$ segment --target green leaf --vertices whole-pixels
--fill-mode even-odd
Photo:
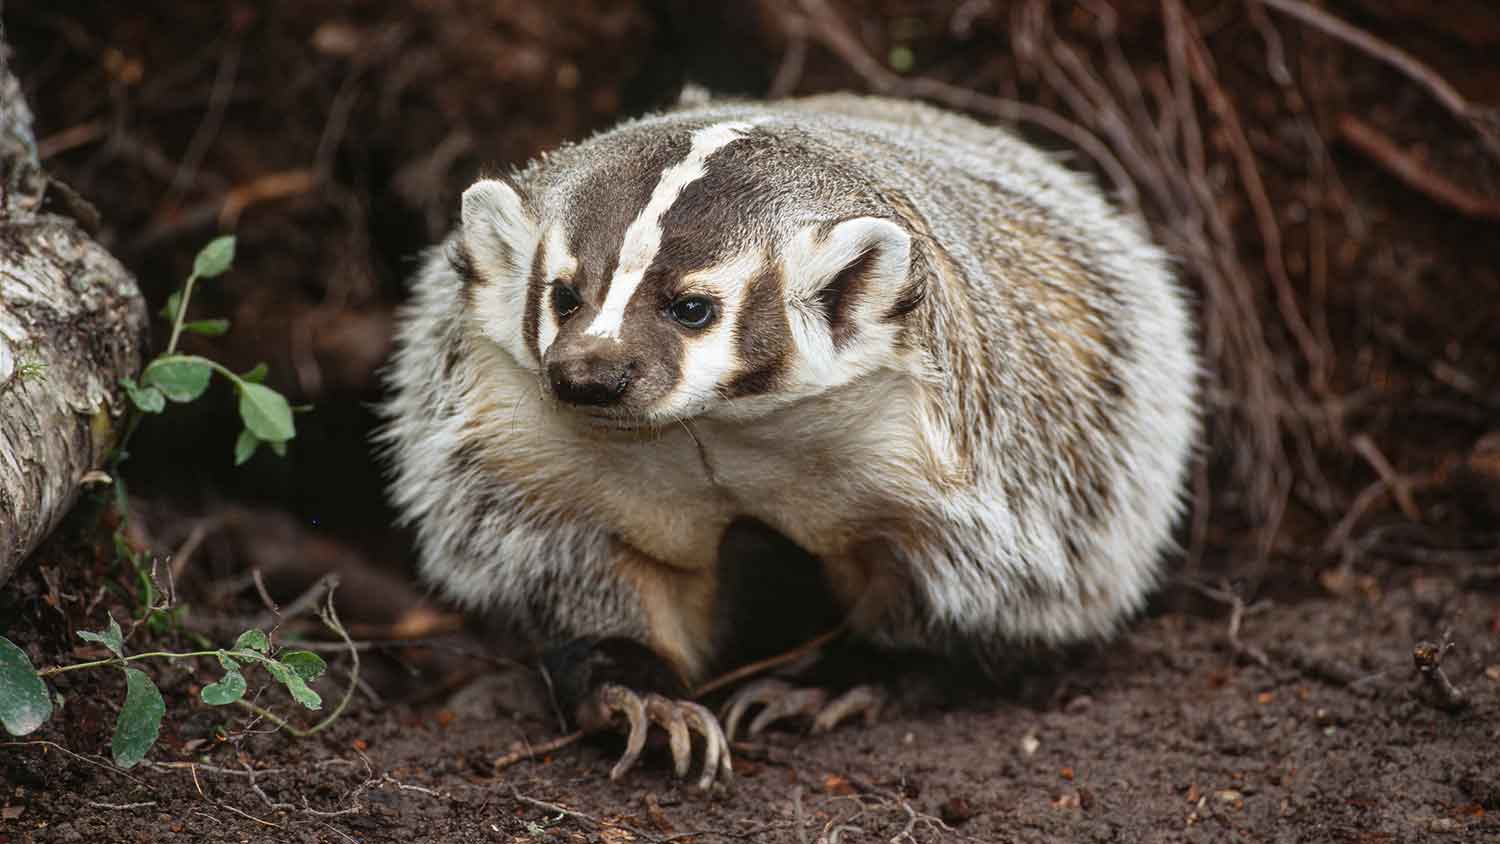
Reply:
[[[242,698],[246,692],[247,684],[243,675],[238,671],[227,671],[221,680],[203,687],[200,693],[201,698],[207,705],[218,706],[230,704]]]
[[[278,658],[284,664],[290,668],[305,681],[315,680],[325,672],[327,667],[326,663],[318,654],[308,651],[288,651],[280,654]]]
[[[156,387],[140,387],[132,378],[123,378],[121,382],[133,404],[142,411],[150,413],[161,413],[165,406],[165,397]]]
[[[253,369],[239,375],[245,381],[258,384],[263,382],[268,372],[268,365],[263,362],[257,364]]]
[[[285,684],[292,697],[306,709],[315,711],[321,709],[322,703],[320,695],[309,687],[301,677],[293,675],[292,679]]]
[[[165,713],[165,704],[159,691],[148,675],[138,669],[126,667],[127,695],[117,720],[111,748],[115,763],[122,768],[129,768],[142,760],[159,735],[161,723]]]
[[[234,650],[245,650],[254,651],[264,654],[269,652],[270,644],[267,634],[257,629],[249,629],[240,634],[234,645]]]
[[[307,710],[320,710],[322,703],[320,695],[309,687],[304,679],[294,672],[283,683],[293,698]]]
[[[234,448],[234,465],[238,466],[242,465],[250,459],[258,449],[262,441],[252,432],[247,429],[242,429],[236,440]]]
[[[201,278],[210,278],[218,276],[229,269],[234,259],[235,243],[234,235],[217,237],[208,243],[195,258],[193,274]]]
[[[209,319],[184,322],[182,326],[183,331],[208,336],[220,336],[226,333],[230,327],[230,320],[222,318]]]
[[[285,457],[286,453],[286,442],[273,442],[268,443],[271,450],[279,457]]]
[[[203,361],[188,357],[172,357],[159,359],[146,366],[141,382],[149,387],[154,387],[172,401],[182,403],[193,401],[207,389],[213,370]]]
[[[10,735],[21,736],[33,732],[51,716],[52,703],[45,684],[37,674],[25,652],[10,640],[0,636],[0,723]]]
[[[81,639],[102,644],[117,657],[123,657],[123,636],[121,628],[111,614],[108,614],[109,624],[106,629],[96,632],[81,630],[76,633]]]
[[[181,301],[181,291],[175,291],[169,297],[165,305],[159,313],[162,317],[169,321],[175,322]]]
[[[286,683],[291,677],[296,676],[294,671],[289,667],[275,660],[262,663],[263,667],[279,682]]]
[[[239,663],[225,652],[221,651],[218,654],[218,659],[222,667],[228,672],[237,672],[240,667]]]
[[[321,708],[321,697],[309,687],[304,679],[296,669],[279,662],[272,661],[264,664],[269,673],[278,681],[282,683],[295,700],[309,710],[317,710]]]
[[[289,404],[279,392],[259,384],[243,382],[237,385],[240,392],[239,410],[245,426],[259,438],[269,442],[283,442],[296,436]]]

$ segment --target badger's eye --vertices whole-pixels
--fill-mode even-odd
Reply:
[[[577,292],[573,287],[560,283],[553,283],[552,288],[552,300],[553,308],[559,321],[564,321],[568,318],[581,306],[582,302]]]
[[[716,315],[716,308],[712,300],[700,295],[687,295],[676,298],[668,307],[668,311],[674,320],[685,327],[695,329],[702,329],[712,322]]]

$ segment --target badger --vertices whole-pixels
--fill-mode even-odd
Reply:
[[[794,625],[793,592],[820,585],[850,638],[877,648],[941,655],[992,653],[1016,643],[1062,644],[1106,637],[1143,604],[1169,551],[1199,427],[1196,354],[1186,296],[1139,220],[1114,208],[1090,180],[1007,131],[918,103],[850,94],[782,101],[709,103],[635,119],[466,189],[456,230],[426,258],[399,317],[379,440],[390,467],[390,497],[415,534],[422,574],[451,599],[496,616],[546,654],[568,714],[586,727],[630,729],[615,778],[634,765],[651,723],[668,734],[679,777],[691,765],[691,734],[701,735],[704,788],[732,773],[725,728],[687,690],[733,661],[751,629]],[[796,697],[775,716],[820,710],[844,716],[873,700],[864,684],[835,699]],[[773,537],[736,573],[725,568],[746,523]],[[732,719],[784,689],[762,683],[738,696]],[[763,593],[753,612],[745,604],[754,574]]]

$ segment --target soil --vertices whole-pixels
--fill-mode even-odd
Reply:
[[[417,252],[442,235],[466,181],[673,99],[684,79],[755,97],[876,85],[793,10],[818,3],[699,4],[618,0],[487,4],[474,2],[10,3],[2,8],[6,34],[36,113],[46,167],[99,207],[101,240],[139,276],[154,311],[186,273],[198,246],[220,229],[239,235],[236,269],[201,291],[193,316],[230,316],[233,330],[189,347],[243,370],[268,359],[273,385],[317,409],[300,417],[290,453],[232,468],[233,402],[221,392],[142,426],[123,476],[132,498],[126,544],[143,552],[143,575],[115,555],[111,509],[91,496],[0,592],[0,629],[41,667],[99,657],[75,632],[120,619],[132,650],[193,650],[259,624],[283,641],[324,641],[332,670],[314,686],[332,703],[349,687],[354,660],[295,600],[325,574],[339,574],[338,612],[361,645],[358,690],[330,728],[299,740],[240,710],[207,708],[196,695],[218,672],[208,661],[146,664],[169,706],[161,737],[144,764],[123,772],[109,762],[109,738],[124,686],[114,669],[51,677],[64,706],[37,734],[0,743],[0,841],[852,842],[873,841],[1500,841],[1500,236],[1482,204],[1500,198],[1500,164],[1479,133],[1393,66],[1259,5],[1188,3],[1225,98],[1237,111],[1281,240],[1293,306],[1305,316],[1316,352],[1300,349],[1264,256],[1265,234],[1231,133],[1199,90],[1207,199],[1226,225],[1208,251],[1229,273],[1185,257],[1184,274],[1203,307],[1214,425],[1179,558],[1150,609],[1111,643],[1031,659],[995,688],[932,701],[913,693],[875,723],[810,736],[790,724],[737,744],[733,790],[705,794],[673,778],[659,750],[619,783],[608,778],[620,741],[601,736],[495,769],[495,761],[560,736],[529,671],[481,620],[453,617],[414,584],[407,536],[391,525],[367,442],[392,315]],[[833,3],[863,49],[906,75],[1027,101],[1072,118],[1121,150],[1104,108],[1083,109],[1022,43],[1024,3],[906,2]],[[1328,10],[1413,54],[1479,106],[1495,107],[1500,22],[1476,0],[1441,5],[1347,0]],[[1047,33],[1102,69],[1113,54],[1095,12],[1112,6],[1120,57],[1151,92],[1173,78],[1159,5],[1121,2],[1050,6]],[[1184,211],[1124,157],[1157,235],[1186,254]],[[1419,165],[1417,178],[1339,129],[1351,114]],[[253,674],[257,702],[306,725],[314,720]],[[151,579],[176,609],[143,622]],[[1068,139],[1037,132],[1037,141],[1069,151]],[[1442,181],[1482,200],[1456,203]],[[1235,392],[1264,377],[1271,394]],[[1235,346],[1252,320],[1261,338]]]

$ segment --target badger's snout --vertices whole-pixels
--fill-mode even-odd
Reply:
[[[618,404],[624,400],[633,380],[636,369],[635,362],[615,349],[619,343],[583,343],[566,350],[555,349],[546,368],[547,382],[554,395],[563,402],[579,406],[606,407]]]

